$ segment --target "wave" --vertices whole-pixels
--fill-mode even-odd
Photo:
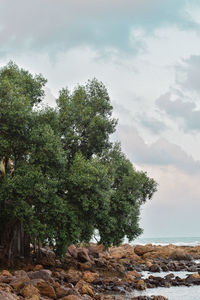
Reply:
[[[151,244],[156,246],[160,245],[161,246],[166,246],[170,244],[172,244],[178,246],[190,246],[192,247],[196,246],[200,246],[200,238],[198,237],[190,237],[176,238],[171,237],[167,238],[142,238],[137,239],[130,243],[133,245],[142,245]]]

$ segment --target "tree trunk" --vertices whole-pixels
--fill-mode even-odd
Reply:
[[[4,227],[1,234],[0,239],[0,246],[1,244],[0,253],[0,257],[3,263],[4,263],[9,266],[9,267],[13,265],[14,259],[20,257],[29,256],[30,250],[30,241],[27,235],[24,234],[22,223],[16,219],[11,219]]]

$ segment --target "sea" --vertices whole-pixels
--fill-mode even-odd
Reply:
[[[187,287],[183,286],[183,287],[158,288],[152,289],[148,289],[144,291],[135,291],[129,295],[124,299],[130,299],[136,296],[150,296],[154,295],[156,296],[160,295],[164,296],[170,300],[200,300],[200,286],[195,286]],[[131,244],[135,245],[136,244],[144,245],[147,244],[160,245],[164,245],[173,244],[179,246],[200,246],[200,237],[167,237],[147,238],[142,237],[133,241]],[[186,277],[189,273],[180,271],[182,272],[174,272],[176,276],[182,277],[182,278]],[[164,276],[168,274],[167,272],[162,272],[158,274],[153,273],[156,276]],[[143,279],[151,274],[147,272],[143,272]],[[196,262],[200,263],[200,261]]]
[[[149,238],[144,237],[140,237],[136,239],[130,243],[134,245],[137,244],[144,245],[148,244],[159,245],[165,246],[163,245],[173,244],[179,246],[200,246],[200,237],[152,237],[154,238],[148,237]]]

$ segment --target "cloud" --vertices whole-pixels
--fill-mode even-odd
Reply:
[[[150,131],[151,133],[155,134],[159,134],[164,131],[168,128],[164,122],[144,113],[142,114],[140,114],[137,118],[140,124]]]
[[[155,143],[149,144],[145,143],[143,139],[140,136],[135,128],[128,126],[119,126],[118,131],[119,137],[122,144],[123,149],[127,154],[131,161],[141,166],[144,165],[167,166],[173,166],[186,173],[192,174],[196,173],[200,174],[200,161],[195,161],[192,156],[189,155],[179,146],[170,142],[163,138],[159,138]]]
[[[200,129],[200,110],[198,110],[196,104],[193,102],[189,101],[186,102],[179,98],[179,97],[174,100],[171,100],[171,99],[173,95],[169,92],[162,95],[156,100],[156,104],[160,110],[165,112],[168,116],[176,120],[176,119],[180,119],[183,123],[184,129],[187,131],[199,131]]]
[[[159,237],[163,236],[168,237],[175,236],[179,237],[186,236],[200,236],[198,231],[200,224],[200,219],[198,215],[200,208],[200,203],[199,201],[200,195],[199,174],[188,174],[173,166],[165,166],[145,165],[145,169],[149,176],[153,177],[159,184],[157,193],[154,196],[153,200],[148,202],[142,207],[141,220],[141,227],[144,228],[144,235],[150,237],[155,236]]]
[[[176,81],[179,86],[181,86],[182,89],[192,91],[199,93],[200,91],[199,79],[200,77],[200,55],[193,55],[186,59],[182,60],[182,63],[176,66],[176,73],[177,71],[176,77]]]
[[[88,45],[99,49],[100,50],[107,48],[115,48],[126,52],[137,53],[142,45],[133,36],[130,41],[130,35],[132,28],[144,27],[144,32],[153,32],[156,28],[162,24],[177,24],[182,27],[186,28],[191,27],[194,21],[181,12],[184,8],[186,0],[179,0],[175,3],[171,0],[162,2],[157,0],[126,0],[126,3],[122,0],[99,1],[85,0],[58,0],[42,0],[21,0],[17,1],[7,0],[0,0],[0,31],[1,55],[12,52],[14,48],[16,52],[31,50],[47,52],[50,56],[58,51],[62,51],[75,47]]]

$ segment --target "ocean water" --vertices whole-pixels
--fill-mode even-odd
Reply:
[[[149,238],[145,238],[141,237],[141,238],[136,239],[132,242],[131,243],[132,245],[139,244],[144,245],[146,244],[161,245],[165,246],[163,245],[173,244],[179,246],[200,246],[200,237],[165,237]],[[200,298],[198,299],[200,300]]]
[[[152,289],[148,289],[144,291],[135,291],[129,295],[128,295],[127,299],[131,299],[133,296],[146,295],[146,296],[157,295],[155,296],[161,295],[166,297],[170,300],[200,300],[200,286],[196,286],[186,287],[178,287],[162,288],[160,287]],[[200,246],[200,237],[171,237],[149,238],[145,238],[141,237],[133,241],[131,244],[139,244],[143,245],[148,244],[159,245],[163,245],[173,244],[179,246]],[[188,272],[180,271],[181,272],[170,272],[176,274],[174,275],[183,278],[188,275]],[[169,272],[162,272],[158,274],[153,274],[159,276],[163,277],[169,273]],[[143,279],[151,274],[148,272],[143,272]],[[196,263],[200,263],[200,261],[196,261]]]

